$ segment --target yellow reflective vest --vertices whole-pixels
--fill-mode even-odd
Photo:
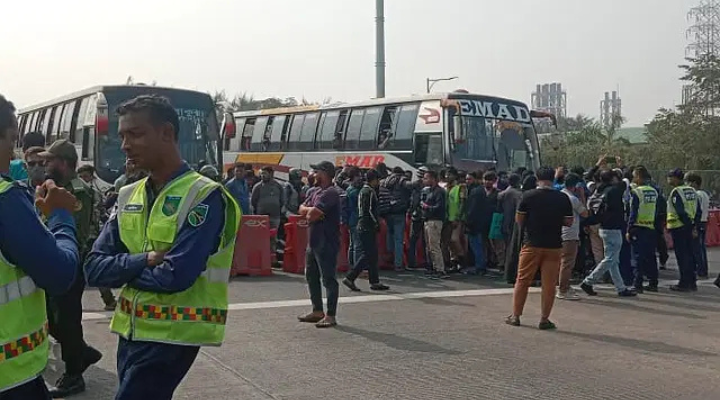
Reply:
[[[186,221],[193,226],[201,224],[207,214],[207,206],[200,203],[214,190],[222,190],[225,206],[225,222],[218,250],[209,257],[204,272],[188,290],[170,294],[144,291],[125,286],[121,292],[117,307],[111,322],[111,330],[127,339],[187,345],[219,345],[223,342],[228,308],[228,283],[237,233],[242,213],[237,204],[221,185],[193,171],[189,171],[164,186],[153,205],[149,207],[146,190],[147,178],[122,188],[119,193],[117,215],[120,238],[131,254],[170,250],[178,233]]]
[[[21,385],[34,379],[41,374],[46,366],[48,357],[48,343],[47,338],[48,330],[44,290],[36,286],[35,282],[19,268],[13,265],[0,253],[0,393]],[[12,183],[0,179],[0,195],[12,187]]]
[[[684,209],[691,221],[694,220],[697,210],[697,195],[696,190],[689,186],[684,185],[673,188],[667,202],[667,229],[676,229],[681,227],[685,224],[681,221],[673,203],[674,196],[676,192],[679,192],[683,203]]]
[[[639,201],[637,218],[636,219],[635,226],[653,229],[655,228],[655,220],[658,196],[658,192],[653,187],[646,185],[635,187],[633,190]]]

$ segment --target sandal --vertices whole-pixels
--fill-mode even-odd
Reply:
[[[543,321],[539,323],[538,328],[541,330],[553,330],[557,329],[556,325],[552,322],[548,320],[547,321]]]
[[[318,328],[329,328],[337,326],[337,324],[336,320],[332,317],[326,317],[321,320],[314,325]]]
[[[300,316],[298,316],[298,320],[301,322],[308,323],[317,323],[323,320],[325,317],[324,313],[319,314],[317,313],[311,313],[306,315]]]
[[[511,315],[506,318],[506,324],[513,326],[520,326],[520,318],[517,316]]]

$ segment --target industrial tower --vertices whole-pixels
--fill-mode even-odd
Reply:
[[[622,103],[618,91],[614,91],[610,92],[604,92],[604,98],[600,104],[600,124],[607,129],[619,127],[613,125],[616,121],[616,117],[622,117]]]
[[[692,24],[686,32],[687,38],[691,41],[686,48],[686,56],[698,59],[709,55],[720,56],[720,0],[701,0],[698,6],[691,9],[688,13],[688,18]],[[692,85],[685,85],[683,88],[683,105],[694,95],[695,91]]]
[[[567,94],[565,90],[563,90],[561,83],[553,83],[549,84],[536,84],[536,91],[531,93],[531,100],[532,108],[534,109],[551,113],[559,118],[567,118]]]

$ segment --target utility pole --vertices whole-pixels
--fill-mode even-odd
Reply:
[[[376,98],[385,98],[385,65],[386,67],[385,56],[384,13],[384,0],[376,0]]]

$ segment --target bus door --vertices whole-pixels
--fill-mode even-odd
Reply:
[[[447,141],[447,137],[443,135],[444,125],[443,110],[439,101],[424,101],[420,106],[415,125],[415,132],[413,144],[413,150],[414,162],[416,166],[428,166],[441,167],[445,166],[447,158],[447,152],[449,148]]]

